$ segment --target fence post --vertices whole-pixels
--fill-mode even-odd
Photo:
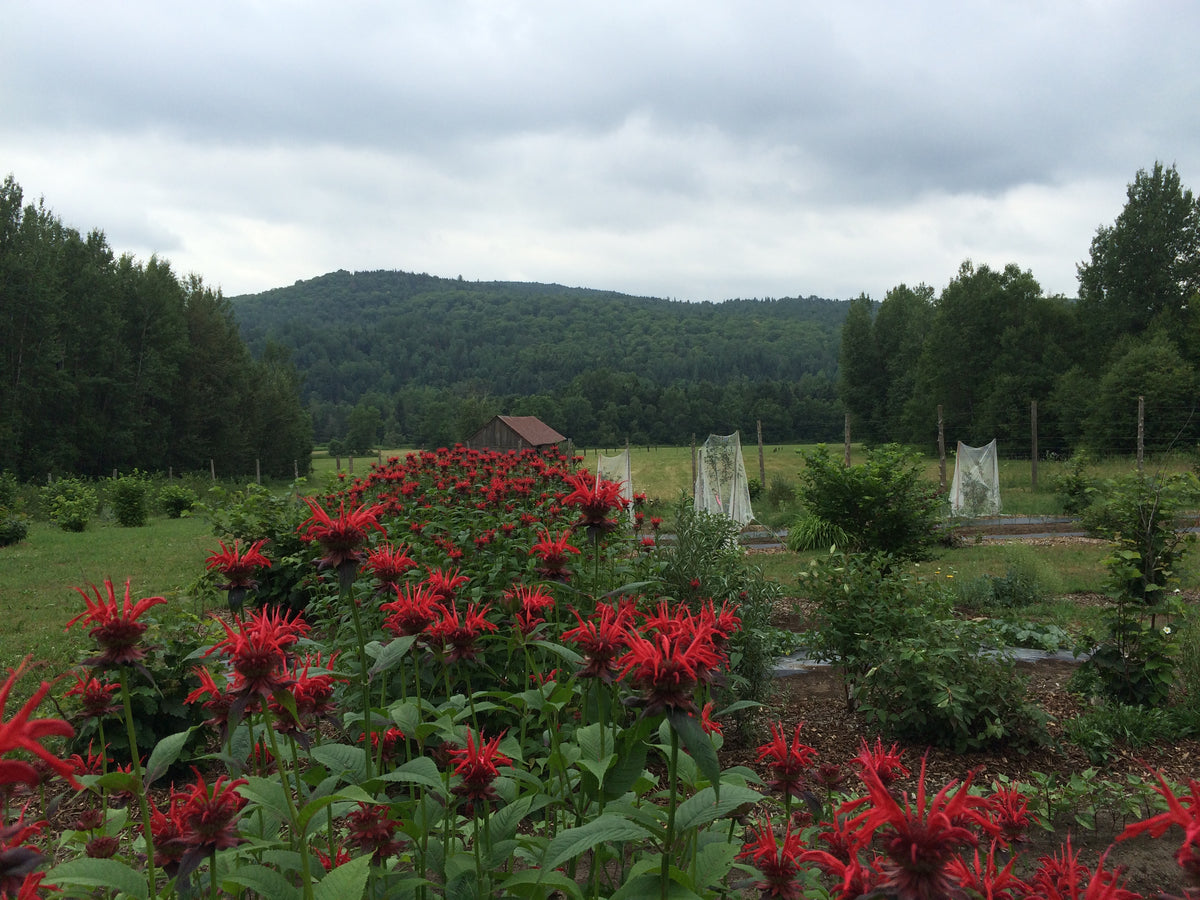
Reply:
[[[215,460],[212,458],[210,458],[210,473],[212,482],[215,483],[216,479],[215,472]]]
[[[697,474],[696,443],[695,434],[693,432],[691,440],[691,452],[692,474],[691,484],[694,497]]]
[[[844,419],[844,466],[848,468],[851,464],[851,417],[849,413],[846,413]]]
[[[260,460],[256,457],[256,484],[261,485],[261,469]]]
[[[1137,416],[1137,470],[1140,475],[1143,471],[1144,449],[1144,396],[1139,395],[1138,399]]]
[[[294,459],[293,464],[294,462],[294,480],[299,480],[298,460]]]
[[[938,439],[939,465],[939,479],[940,489],[943,494],[946,490],[946,463],[944,429],[943,408],[943,404],[938,404],[937,409]]]
[[[764,493],[766,489],[765,468],[765,462],[761,418],[757,422],[757,432],[760,472],[760,486]]]
[[[1031,401],[1031,489],[1036,491],[1038,484],[1038,437],[1037,414],[1037,401],[1035,399]]]

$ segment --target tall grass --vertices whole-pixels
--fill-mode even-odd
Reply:
[[[176,604],[184,600],[184,590],[203,570],[208,552],[217,545],[207,522],[199,518],[170,519],[156,516],[145,527],[131,528],[93,524],[83,533],[68,533],[46,523],[33,521],[26,541],[0,549],[0,604],[4,625],[0,635],[0,668],[14,666],[29,653],[57,674],[73,664],[90,641],[83,629],[64,630],[67,621],[85,608],[83,599],[73,590],[112,579],[121,597],[125,580],[130,580],[133,599],[148,596],[164,596]]]

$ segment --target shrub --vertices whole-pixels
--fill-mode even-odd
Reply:
[[[25,539],[28,533],[28,518],[22,514],[19,487],[15,476],[9,472],[2,472],[0,476],[0,547],[12,545]]]
[[[18,543],[26,538],[28,534],[29,526],[27,517],[7,509],[0,508],[0,547],[7,546]]]
[[[1177,595],[1167,590],[1176,580],[1175,567],[1195,540],[1195,535],[1179,531],[1178,512],[1197,499],[1196,476],[1189,474],[1148,476],[1138,473],[1106,482],[1101,498],[1091,506],[1083,519],[1090,532],[1110,539],[1114,550],[1103,562],[1108,570],[1107,589],[1113,603],[1106,620],[1106,632],[1086,664],[1104,697],[1123,703],[1152,706],[1166,702],[1175,683],[1177,642],[1170,629],[1157,626],[1159,617],[1172,622],[1183,610]]]
[[[1005,574],[1001,576],[985,574],[964,583],[957,588],[959,606],[978,609],[1015,609],[1041,602],[1049,592],[1043,584],[1043,576],[1053,579],[1053,574],[1046,575],[1044,568],[1032,557],[1016,553],[1008,556]]]
[[[926,587],[881,558],[837,553],[814,561],[801,578],[817,607],[811,639],[814,655],[841,668],[849,707],[858,709],[868,721],[897,740],[949,747],[960,752],[996,743],[1035,744],[1045,739],[1040,712],[1025,699],[1025,689],[1010,660],[994,655],[979,655],[988,633],[969,624],[952,619],[943,592]]]
[[[756,478],[748,478],[747,487],[749,498],[753,501],[758,500],[761,495],[763,490],[763,486],[760,480]]]
[[[71,478],[62,478],[42,488],[40,497],[42,506],[50,520],[64,531],[73,532],[82,532],[96,512],[98,504],[98,496],[96,490],[89,484],[81,479]]]
[[[826,550],[832,547],[845,547],[849,542],[849,538],[845,531],[837,524],[811,514],[803,514],[789,526],[787,541],[788,548],[795,552],[810,550]]]
[[[158,504],[168,518],[178,519],[186,512],[190,512],[198,499],[194,491],[181,485],[173,484],[168,484],[161,489],[158,495]]]
[[[1091,504],[1096,492],[1096,481],[1086,474],[1086,470],[1091,464],[1091,459],[1085,452],[1078,452],[1071,457],[1064,473],[1053,480],[1053,488],[1058,497],[1064,514],[1072,516],[1081,515]]]
[[[112,480],[110,484],[109,499],[116,522],[122,527],[141,527],[147,523],[149,514],[148,506],[149,486],[144,476],[136,470],[132,473]]]
[[[941,504],[935,485],[923,479],[919,455],[895,445],[886,445],[869,451],[865,463],[845,467],[823,444],[814,451],[802,453],[807,464],[801,475],[799,498],[809,515],[836,525],[844,531],[849,542],[844,549],[853,552],[884,553],[897,561],[926,559],[935,540],[940,517]]]

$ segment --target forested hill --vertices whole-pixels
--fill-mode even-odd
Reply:
[[[825,439],[840,434],[842,414],[836,391],[839,334],[849,304],[816,298],[689,303],[538,283],[474,282],[393,271],[337,272],[268,292],[231,298],[245,341],[256,353],[273,344],[291,350],[318,441],[347,439],[347,447],[437,445],[463,440],[494,414],[535,415],[581,444],[681,443],[694,433],[750,431],[761,421],[769,440]]]
[[[690,303],[548,284],[508,282],[473,282],[396,271],[336,272],[264,293],[231,298],[246,342],[258,353],[269,340],[291,348],[309,399],[351,403],[368,392],[389,393],[412,383],[429,386],[484,385],[495,394],[531,395],[564,389],[578,374],[598,369],[635,373],[663,387],[678,381],[796,380],[806,373],[832,376],[836,369],[840,329],[848,304],[817,298]]]

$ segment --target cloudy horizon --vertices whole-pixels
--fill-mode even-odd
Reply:
[[[167,258],[178,274],[195,272],[230,296],[281,287],[335,270],[397,269],[470,279],[550,282],[685,300],[814,295],[842,299],[924,282],[941,291],[964,261],[1029,269],[1047,293],[1077,294],[1076,265],[1087,258],[1096,228],[1116,220],[1137,170],[1175,163],[1185,186],[1200,185],[1200,71],[1194,60],[1200,6],[1185,2],[968,5],[945,2],[814,5],[779,0],[560,4],[545,1],[349,4],[216,2],[185,7],[134,0],[119,5],[58,2],[12,5],[0,41],[0,175],[13,174],[28,202],[41,198],[68,227],[103,230],[115,252]]]

